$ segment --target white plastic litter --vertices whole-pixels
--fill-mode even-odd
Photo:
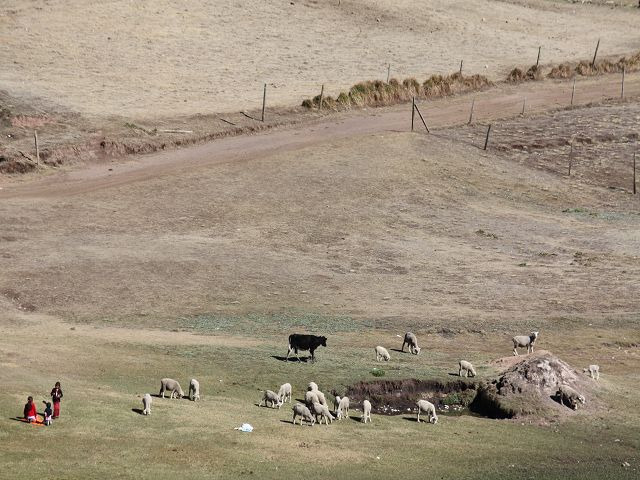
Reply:
[[[236,430],[238,430],[244,432],[251,432],[253,431],[253,427],[249,424],[245,423],[241,425],[243,426],[233,428]]]

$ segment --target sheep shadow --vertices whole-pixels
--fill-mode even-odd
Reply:
[[[403,420],[410,421],[415,423],[419,423],[417,421],[417,417],[410,416],[412,417],[406,416],[402,416]],[[422,423],[424,422],[419,422]]]
[[[360,416],[361,417],[350,416],[349,419],[355,422],[362,423],[362,418],[364,417]]]
[[[294,361],[302,363],[307,363],[309,362],[311,358],[310,356],[297,358],[293,357],[289,357],[289,360],[288,358],[284,356],[273,355],[270,357],[283,362],[285,362]]]
[[[388,350],[400,353],[409,353],[411,352],[400,350],[402,349],[393,348],[391,348]]]
[[[144,415],[144,410],[139,408],[132,408],[131,411],[140,415]]]
[[[294,425],[299,425],[299,423],[294,423],[293,420],[287,420],[281,419],[280,422],[283,423]],[[310,426],[308,427],[314,426],[307,423],[309,422],[303,421],[303,426]]]

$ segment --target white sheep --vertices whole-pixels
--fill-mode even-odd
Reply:
[[[192,379],[190,380],[189,391],[189,398],[193,401],[200,399],[199,388],[199,383],[196,379]]]
[[[146,415],[150,415],[151,413],[152,398],[150,394],[148,393],[147,393],[143,396],[142,400],[143,406],[143,414]]]
[[[308,391],[306,392],[305,393],[305,404],[309,407],[310,407],[314,404],[312,403],[320,403],[318,396],[316,391]]]
[[[527,348],[527,353],[533,353],[534,349],[534,345],[540,332],[535,331],[526,336],[517,336],[513,337],[512,341],[514,346],[513,351],[514,356],[518,356],[517,348]]]
[[[162,378],[161,381],[161,387],[159,395],[163,398],[165,391],[171,391],[170,398],[174,398],[174,394],[178,398],[182,398],[184,395],[184,393],[178,382],[172,379],[168,378]]]
[[[374,350],[376,355],[376,361],[380,361],[381,359],[385,361],[389,361],[390,359],[390,355],[388,351],[384,347],[380,346],[376,346]]]
[[[308,385],[307,390],[310,391],[315,391],[319,390],[318,385],[314,382],[310,382]]]
[[[331,414],[327,406],[319,403],[314,403],[311,409],[315,415],[316,421],[320,424],[322,424],[322,420],[324,419],[327,425],[333,422],[334,418]]]
[[[420,416],[421,412],[428,414],[428,422],[433,424],[437,423],[438,419],[435,406],[430,402],[426,400],[419,400],[416,405],[418,409],[417,416],[417,422],[420,423]]]
[[[295,425],[297,417],[300,417],[300,426],[302,424],[303,419],[309,422],[313,426],[315,423],[315,419],[312,415],[309,409],[305,406],[297,402],[292,408],[293,412],[293,424]]]
[[[592,364],[582,370],[586,373],[589,373],[590,377],[596,380],[599,380],[599,371],[600,367],[598,365]]]
[[[363,403],[363,415],[361,421],[365,423],[367,423],[367,419],[371,424],[371,414],[372,406],[369,400],[364,400]]]
[[[461,377],[464,371],[464,373],[465,377],[469,377],[470,375],[474,377],[476,376],[476,372],[473,366],[470,362],[464,360],[460,360],[459,365],[459,376]]]
[[[339,408],[339,404],[341,399],[341,397],[337,395],[335,396],[334,405],[334,412],[337,412]]]
[[[568,406],[574,410],[577,410],[578,402],[584,405],[586,401],[585,397],[572,388],[566,385],[561,385],[558,389],[556,393],[556,397],[561,404]]]
[[[409,346],[410,352],[415,355],[419,354],[421,350],[417,342],[417,338],[415,334],[411,332],[407,332],[404,337],[404,338],[401,350],[404,352],[404,347],[406,343]]]
[[[345,396],[345,397],[340,398],[336,414],[337,419],[340,420],[343,418],[349,418],[349,409],[350,403],[349,398]]]
[[[319,403],[325,406],[328,406],[324,393],[318,390],[314,392],[312,392],[316,394]]]
[[[280,399],[283,403],[287,401],[291,402],[292,388],[292,387],[290,383],[286,383],[281,385],[279,391],[278,390],[278,395]]]
[[[279,395],[274,392],[270,390],[265,390],[262,399],[259,404],[261,406],[263,402],[265,407],[269,406],[272,408],[276,408],[280,409],[283,403]]]

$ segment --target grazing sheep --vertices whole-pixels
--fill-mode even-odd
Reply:
[[[270,406],[272,408],[276,408],[280,409],[282,402],[279,395],[274,392],[270,390],[265,390],[261,402],[259,403],[260,407],[264,401],[264,407]]]
[[[512,341],[514,346],[513,351],[514,356],[518,355],[517,349],[518,347],[522,348],[527,347],[527,353],[533,353],[534,348],[533,348],[539,334],[536,330],[535,332],[531,332],[529,336],[517,336],[513,337]]]
[[[312,392],[315,393],[318,399],[318,401],[321,405],[328,406],[325,396],[322,391],[316,390],[318,391]]]
[[[318,385],[314,382],[309,382],[307,390],[310,391],[318,391],[319,389]]]
[[[298,403],[292,407],[293,413],[293,424],[295,425],[297,417],[300,417],[300,425],[302,425],[303,419],[309,422],[313,426],[315,423],[315,419],[312,415],[309,409],[305,406],[299,403]]]
[[[322,419],[324,419],[326,424],[332,423],[334,419],[329,410],[327,406],[319,403],[314,403],[311,409],[315,415],[316,421],[320,424],[322,424]]]
[[[363,405],[363,415],[361,421],[365,423],[367,423],[367,419],[371,424],[371,412],[372,406],[369,400],[364,400]]]
[[[411,353],[415,355],[419,354],[421,350],[417,342],[417,338],[415,334],[411,332],[406,332],[401,349],[403,353],[405,344],[407,344]]]
[[[464,371],[465,377],[469,377],[470,375],[474,377],[476,376],[476,372],[473,366],[470,362],[463,360],[462,359],[459,363],[459,376],[461,377]]]
[[[590,377],[596,380],[599,380],[599,366],[594,364],[595,365],[590,365],[582,370],[586,373],[589,373]]]
[[[162,378],[161,381],[161,387],[159,395],[163,398],[165,391],[171,391],[170,398],[174,398],[174,393],[178,399],[184,397],[184,393],[178,382],[172,379],[168,378]]]
[[[338,404],[338,406],[336,414],[338,420],[342,419],[343,418],[349,418],[349,407],[350,405],[349,398],[345,396],[341,398]]]
[[[556,393],[556,399],[563,405],[568,406],[574,410],[577,410],[578,403],[585,404],[586,402],[585,397],[572,388],[566,385],[561,385],[558,389]]]
[[[190,380],[189,391],[189,398],[193,401],[200,399],[199,388],[199,383],[196,379],[192,379]]]
[[[376,346],[374,350],[375,350],[376,357],[376,361],[380,361],[381,359],[385,361],[389,361],[390,357],[389,353],[384,347],[380,346]]]
[[[316,391],[308,391],[306,392],[305,393],[305,404],[309,407],[310,407],[315,403],[320,403],[318,396]]]
[[[143,397],[142,399],[143,407],[143,414],[145,415],[149,415],[151,414],[151,410],[152,398],[150,394],[146,393]]]
[[[423,412],[427,414],[429,423],[436,424],[438,420],[435,407],[432,403],[426,400],[419,400],[416,405],[418,409],[417,416],[417,422],[420,423],[420,413]]]
[[[339,404],[341,399],[341,397],[337,395],[335,396],[334,405],[334,412],[337,412],[339,408]]]
[[[286,383],[282,385],[281,385],[279,390],[278,395],[282,403],[283,403],[288,400],[290,403],[291,401],[292,388],[290,383]]]

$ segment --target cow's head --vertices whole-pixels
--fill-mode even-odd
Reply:
[[[325,348],[327,345],[326,343],[327,339],[325,336],[321,336],[320,339],[320,345],[324,346]]]

